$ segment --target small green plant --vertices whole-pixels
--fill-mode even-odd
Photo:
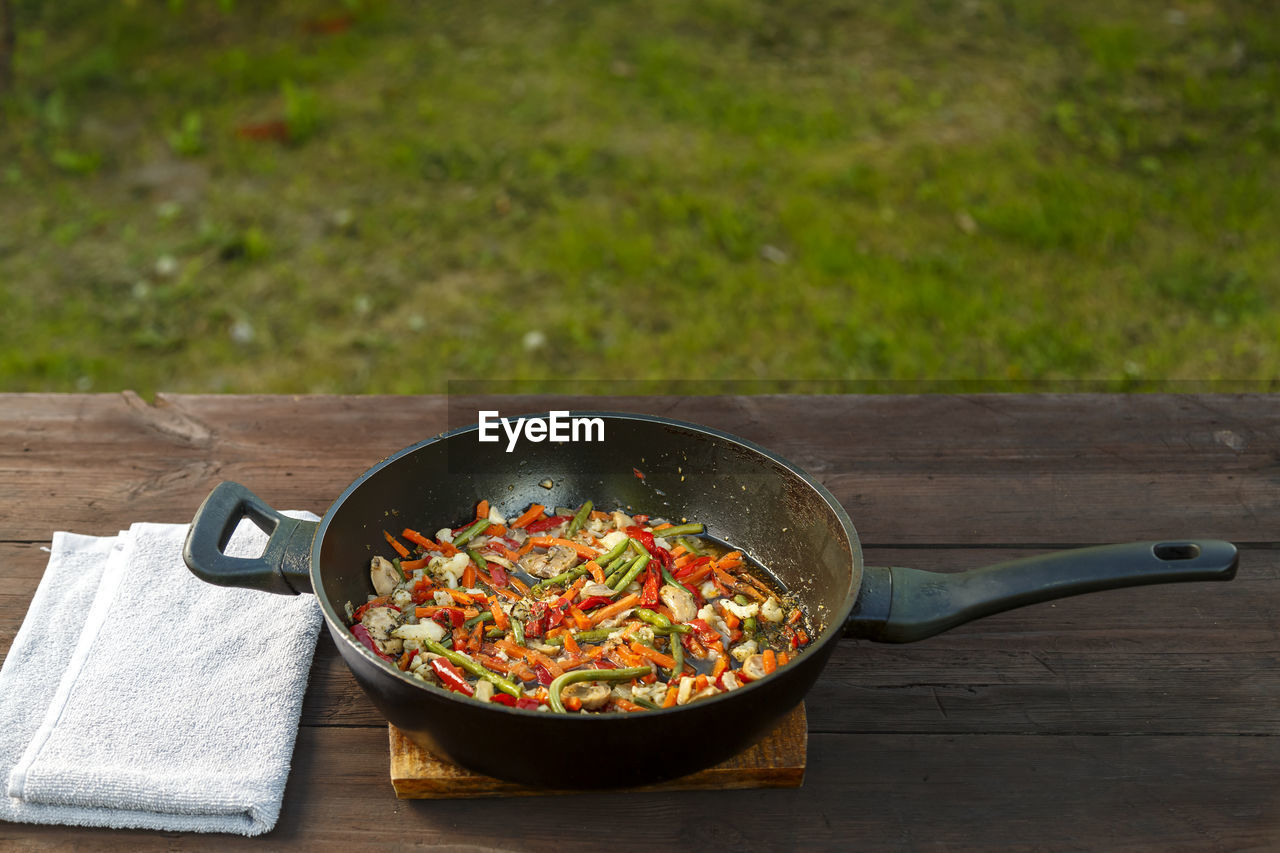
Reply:
[[[183,116],[178,126],[169,130],[166,135],[170,148],[177,154],[184,156],[194,156],[203,152],[205,147],[204,122],[198,111],[188,111]]]
[[[286,80],[281,84],[281,94],[284,104],[285,121],[288,128],[289,141],[295,144],[303,143],[315,135],[321,123],[317,97],[314,92],[295,85],[292,81]]]

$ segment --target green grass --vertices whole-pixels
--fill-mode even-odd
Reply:
[[[1271,380],[1280,375],[1280,34],[1268,3],[1218,2],[1167,8],[1132,2],[809,2],[301,3],[155,2],[18,4],[17,90],[0,99],[0,390],[444,392],[450,379],[513,378],[547,389],[557,380],[757,380],[759,389],[785,389],[810,380],[1108,380],[1139,389],[1167,379]],[[285,122],[288,140],[244,138],[246,126]],[[312,33],[316,19],[349,13],[354,24],[338,34]]]

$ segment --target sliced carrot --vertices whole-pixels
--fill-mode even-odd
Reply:
[[[687,553],[687,552],[683,545],[677,545],[671,552],[672,556],[677,558]]]
[[[790,658],[786,652],[780,652],[776,654],[777,661],[777,665],[781,666],[789,663]]]
[[[575,606],[570,605],[569,609],[569,613],[574,623],[574,626],[579,630],[588,630],[592,625],[591,619]]]
[[[489,501],[487,500],[481,500],[477,505],[475,518],[478,520],[486,517],[489,515],[490,509]]]
[[[715,561],[723,569],[730,569],[740,567],[743,563],[742,555],[740,551],[730,551]]]
[[[604,583],[606,577],[601,567],[594,560],[590,560],[584,566],[595,582],[600,583]]]
[[[545,506],[534,503],[510,525],[513,528],[522,528],[536,519],[543,513]]]
[[[485,626],[484,622],[480,620],[474,627],[467,645],[468,651],[473,655],[479,652],[483,639],[483,633]]]
[[[604,520],[609,518],[608,514],[602,511],[597,510],[593,510],[590,514],[590,518],[594,520]]]
[[[503,597],[513,601],[517,601],[521,600],[521,595],[509,589],[503,588],[496,588],[494,591],[498,594],[503,596]]]
[[[713,573],[718,580],[729,589],[734,589],[737,585],[737,581],[722,568],[717,564],[713,562],[712,567]]]
[[[678,695],[678,686],[675,684],[671,684],[668,689],[661,706],[663,708],[675,707]]]
[[[623,698],[614,696],[613,701],[613,705],[622,710],[630,712],[642,711],[646,710],[644,707]]]
[[[581,699],[576,696],[571,696],[561,701],[563,705],[568,711],[579,711],[583,705]]]
[[[673,527],[674,525],[669,522],[664,522],[655,527],[651,528],[653,533],[658,533],[659,531]]]
[[[619,646],[607,653],[606,657],[614,663],[623,668],[642,666],[645,663],[643,659],[620,646]]]
[[[697,568],[689,575],[680,579],[684,583],[692,585],[697,585],[713,573],[713,563],[708,563]]]
[[[476,599],[475,597],[467,593],[457,589],[446,588],[445,592],[456,602],[463,605],[467,605],[475,603]]]
[[[524,543],[515,553],[515,555],[517,560],[524,555],[531,551],[534,546],[531,539],[527,539]]]
[[[461,579],[461,585],[468,589],[474,588],[477,576],[477,569],[474,563],[469,562],[464,569]]]
[[[565,672],[563,668],[548,656],[543,653],[533,649],[527,649],[528,657],[543,665],[550,672],[553,677],[557,677]]]
[[[600,608],[592,613],[590,617],[593,625],[595,625],[627,609],[636,605],[640,600],[640,595],[636,593],[632,593],[615,602]]]
[[[513,576],[509,576],[509,584],[514,587],[522,595],[527,596],[530,591],[528,586],[519,579]]]
[[[529,541],[536,547],[548,548],[555,545],[572,548],[581,558],[591,560],[600,555],[590,547],[574,541],[555,537],[530,537]]]
[[[798,608],[794,608],[788,616],[786,623],[788,625],[793,625],[800,621],[802,617],[802,611]]]
[[[493,620],[496,627],[505,630],[509,629],[510,623],[508,616],[499,603],[496,596],[489,598],[490,610],[494,618]]]
[[[582,651],[571,633],[565,633],[564,647],[567,652],[576,656]]]
[[[402,570],[409,572],[419,569],[426,568],[432,558],[428,557],[420,560],[412,561],[402,561],[401,566]]]
[[[675,667],[675,662],[674,658],[642,644],[638,642],[634,642],[630,644],[630,649],[642,658],[645,658],[667,669],[671,669]]]
[[[766,649],[762,656],[763,669],[767,675],[775,671],[777,666],[776,654],[773,649]]]
[[[499,555],[513,563],[519,560],[520,555],[512,551],[501,544],[497,543],[490,543],[488,547],[496,551]]]
[[[728,661],[725,655],[719,655],[713,666],[710,678],[713,680],[719,678],[729,667]]]
[[[400,536],[427,550],[439,552],[447,556],[451,556],[458,553],[458,549],[449,543],[437,542],[426,537],[414,530],[405,527]]]
[[[488,536],[501,536],[505,534],[507,530],[505,526],[496,524],[492,524],[483,532]]]
[[[475,654],[476,659],[488,668],[500,673],[505,673],[509,672],[511,668],[511,664],[494,657],[483,654]]]
[[[689,553],[685,553],[675,559],[673,567],[678,569],[683,567],[697,558],[693,555]]]
[[[695,691],[700,691],[706,688],[709,684],[709,680],[707,676],[703,674],[698,674],[695,679],[695,683],[694,687]]]
[[[402,544],[391,534],[384,530],[384,536],[386,540],[402,558],[408,557],[410,553],[408,549]]]

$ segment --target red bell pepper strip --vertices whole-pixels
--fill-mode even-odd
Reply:
[[[432,670],[446,688],[452,691],[462,693],[468,696],[474,695],[474,690],[461,673],[452,663],[443,658],[433,658],[430,663]]]
[[[431,618],[438,623],[447,628],[456,628],[461,626],[466,620],[466,616],[462,609],[451,607],[442,607],[433,614]]]
[[[385,596],[380,596],[363,604],[354,610],[352,620],[358,623],[368,609],[385,606],[390,608],[399,612],[400,608],[390,604],[390,595]]]
[[[709,644],[717,642],[721,639],[720,635],[715,629],[711,628],[705,620],[697,618],[684,623],[693,628],[703,643]]]
[[[492,578],[494,586],[501,588],[505,588],[509,584],[509,579],[505,570],[502,566],[496,563],[490,563],[489,566],[490,577]]]
[[[511,707],[516,707],[517,703],[516,699],[508,694],[500,692],[495,692],[490,699],[490,701]]]
[[[526,525],[524,529],[529,533],[534,533],[547,530],[555,527],[568,521],[572,520],[572,516],[566,515],[561,516],[553,516],[532,522]]]
[[[711,562],[711,557],[700,557],[686,564],[673,572],[673,576],[678,580],[680,580],[691,575],[699,568]]]
[[[375,642],[367,628],[363,624],[355,623],[350,629],[355,638],[381,658],[388,661],[393,659],[388,655],[379,650]]]
[[[612,599],[606,596],[591,596],[581,602],[577,605],[580,611],[584,612],[599,606],[610,603]]]
[[[647,569],[647,573],[641,596],[641,604],[646,607],[656,606],[659,600],[659,589],[662,580],[661,569],[653,562],[649,562]]]
[[[650,516],[646,514],[637,514],[633,516],[634,520],[640,524],[646,524],[650,521]]]
[[[528,620],[524,623],[524,636],[534,638],[545,636],[548,625],[548,609],[545,603],[539,601],[531,605],[529,609],[530,613]]]
[[[540,707],[541,703],[536,699],[527,696],[523,696],[516,701],[516,707],[522,709],[535,710]]]
[[[545,685],[550,685],[554,678],[546,666],[539,662],[535,664],[534,668],[539,684]]]

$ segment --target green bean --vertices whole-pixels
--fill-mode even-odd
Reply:
[[[522,687],[503,677],[494,673],[479,663],[469,657],[448,649],[439,643],[429,639],[424,639],[420,641],[428,650],[444,657],[451,662],[465,670],[479,677],[492,683],[498,689],[516,698],[520,698],[523,693]]]
[[[459,548],[489,526],[491,523],[487,517],[478,520],[455,537],[452,543],[454,546]]]
[[[506,634],[506,630],[492,625],[491,627],[487,628],[484,635],[488,639],[493,639],[501,637]]]
[[[686,523],[654,532],[654,535],[670,540],[673,537],[695,534],[702,534],[705,526],[701,523]]]
[[[747,618],[743,622],[743,630],[744,634],[747,638],[756,633],[758,629],[758,625],[756,617],[752,616]]]
[[[565,534],[564,538],[571,539],[585,522],[593,507],[593,502],[590,500],[586,500],[574,516]]]
[[[549,686],[549,704],[554,713],[567,713],[561,698],[561,691],[571,684],[584,681],[628,681],[648,674],[652,671],[648,666],[631,668],[596,670],[576,670],[565,673],[554,679]]]
[[[488,561],[474,549],[467,549],[466,552],[468,555],[481,571],[488,572]]]
[[[745,606],[750,603],[749,599],[745,595],[739,594],[734,596],[734,602],[741,606]]]
[[[645,568],[651,559],[646,553],[636,558],[619,581],[610,587],[617,593],[625,589]]]
[[[704,556],[704,553],[699,546],[690,539],[686,537],[680,537],[679,540],[680,544],[683,545],[688,552],[696,557]]]
[[[633,695],[632,701],[641,706],[651,710],[661,710],[661,706],[658,705],[649,700],[639,696]]]
[[[634,552],[638,555],[652,556],[643,543],[633,538],[629,538],[628,542],[632,547]]]
[[[603,567],[622,556],[629,543],[630,539],[623,539],[608,551],[596,558],[597,564]]]
[[[576,642],[597,642],[607,639],[616,628],[604,628],[600,629],[592,629],[579,632],[573,635]],[[564,645],[564,635],[560,635],[555,637],[543,638],[543,642],[549,645]]]
[[[673,623],[665,615],[644,607],[635,610],[633,615],[655,627],[670,631],[674,628]]]
[[[671,670],[669,678],[669,682],[673,683],[683,675],[684,661],[684,650],[682,641],[678,636],[670,637],[671,647],[671,656],[674,660],[674,664]]]
[[[478,615],[467,620],[462,623],[461,628],[464,629],[472,628],[476,623],[489,621],[493,619],[494,617],[491,611],[485,611]]]
[[[588,568],[584,565],[571,569],[552,577],[539,582],[530,587],[531,593],[536,593],[548,587],[568,582],[588,573]]]
[[[663,577],[665,582],[678,588],[682,587],[681,583],[677,580],[667,568],[663,567],[662,571]]]
[[[515,642],[521,646],[525,645],[524,625],[520,619],[514,617],[510,619]]]

